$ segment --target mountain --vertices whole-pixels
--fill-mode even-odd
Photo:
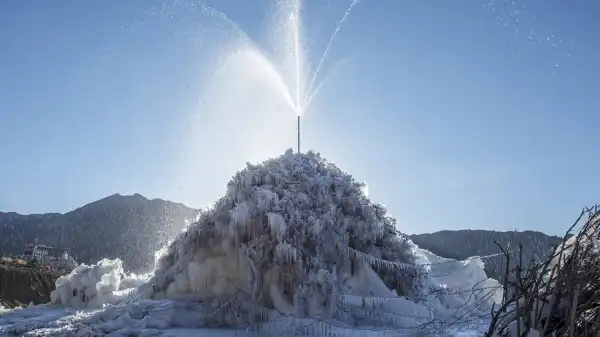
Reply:
[[[186,220],[194,218],[198,214],[198,210],[187,207],[183,204],[157,199],[150,200],[139,194],[129,195],[116,194],[91,203],[64,214],[56,213],[23,215],[12,212],[6,213],[0,212],[0,253],[21,254],[26,243],[33,243],[35,239],[44,244],[67,249],[79,262],[94,263],[103,258],[122,258],[126,269],[137,271],[148,271],[154,264],[154,252],[161,248],[173,237],[183,229]],[[461,230],[455,231],[446,230],[433,233],[410,235],[413,242],[439,256],[461,260],[473,256],[485,256],[501,252],[495,242],[508,249],[511,255],[511,261],[517,261],[518,257],[517,249],[520,242],[524,246],[524,262],[544,257],[552,247],[560,242],[560,238],[533,231],[513,232],[503,232],[483,230]],[[488,276],[499,280],[505,268],[504,257],[497,256],[483,259]]]
[[[185,225],[185,220],[195,218],[198,211],[182,204],[156,199],[150,200],[138,194],[126,195],[116,194],[91,203],[64,214],[55,213],[24,215],[13,213],[0,213],[0,252],[12,254],[22,254],[25,243],[33,243],[35,239],[44,244],[67,249],[79,262],[92,263],[104,258],[121,258],[126,268],[136,271],[148,270],[154,264],[154,252],[166,244],[168,240],[181,231]]]
[[[444,230],[434,233],[410,235],[411,240],[421,248],[426,249],[439,256],[449,258],[461,260],[474,256],[484,256],[501,253],[497,243],[510,254],[510,265],[514,266],[519,260],[518,248],[521,243],[523,247],[523,262],[524,268],[531,260],[538,261],[547,256],[553,247],[561,242],[561,238],[534,231],[510,232],[505,232],[485,230]],[[505,272],[506,264],[505,257],[501,255],[483,259],[487,276],[500,281]]]

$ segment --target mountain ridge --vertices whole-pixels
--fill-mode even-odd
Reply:
[[[157,198],[149,199],[138,193],[127,195],[116,193],[63,213],[22,214],[14,212],[0,212],[0,253],[21,254],[25,243],[31,243],[37,238],[43,243],[67,249],[78,258],[79,262],[94,263],[104,257],[122,259],[126,268],[136,271],[147,271],[154,265],[154,252],[161,248],[185,226],[185,221],[195,218],[199,211],[184,204]],[[532,230],[518,231],[500,231],[480,229],[461,229],[409,235],[416,245],[442,257],[462,260],[472,256],[485,256],[500,253],[495,240],[505,247],[509,247],[510,254],[516,256],[515,243],[524,243],[527,259],[540,259],[556,244],[561,241],[559,237]],[[485,259],[486,271],[489,277],[499,279],[504,268],[503,257],[499,256]]]
[[[148,198],[139,193],[129,194],[114,193],[107,196],[87,203],[83,205],[63,213],[59,212],[33,213],[23,213],[12,211],[4,211],[0,210],[0,215],[5,215],[28,216],[39,217],[57,215],[64,215],[91,204],[94,204],[101,201],[106,199],[127,198],[131,198],[135,197],[140,198],[140,197],[148,201],[154,201],[167,202],[176,205],[186,207],[192,209],[196,209],[188,206],[181,202],[177,202],[160,198]]]
[[[185,226],[185,220],[194,218],[199,211],[184,205],[156,198],[148,199],[139,194],[123,195],[117,193],[89,203],[65,213],[49,213],[38,215],[25,215],[12,212],[0,212],[0,251],[11,255],[22,254],[25,243],[32,243],[37,239],[46,244],[69,250],[80,262],[93,263],[105,257],[112,258],[120,257],[127,268],[137,271],[146,270],[152,267],[154,262],[153,253],[164,245]]]
[[[523,246],[523,265],[527,265],[531,261],[541,261],[547,257],[555,245],[561,244],[562,237],[546,234],[542,232],[529,230],[521,231],[499,231],[474,229],[453,230],[444,230],[432,233],[417,234],[409,235],[412,241],[421,248],[428,250],[439,256],[460,260],[466,259],[472,256],[485,256],[484,263],[487,276],[502,282],[506,267],[506,259],[498,244],[510,255],[510,266],[515,266],[519,259],[519,245]]]

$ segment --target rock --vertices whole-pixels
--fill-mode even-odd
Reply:
[[[25,266],[7,265],[0,264],[0,305],[10,308],[19,307],[26,307],[26,303],[40,304],[50,302],[50,293],[55,287],[55,282],[59,275],[42,271],[38,268],[33,268]]]

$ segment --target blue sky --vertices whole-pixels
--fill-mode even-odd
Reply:
[[[371,199],[384,203],[399,222],[400,229],[411,234],[445,229],[478,228],[502,230],[529,229],[560,234],[583,207],[598,202],[597,160],[593,154],[600,144],[597,134],[600,79],[600,50],[598,45],[600,5],[592,1],[494,1],[486,7],[486,1],[360,1],[341,29],[324,64],[326,80],[303,120],[303,148],[316,150],[368,184]],[[247,161],[267,159],[295,145],[294,114],[285,110],[271,74],[248,53],[230,59],[231,52],[248,50],[238,31],[214,16],[198,10],[199,5],[152,1],[112,1],[8,2],[0,4],[0,210],[24,213],[65,212],[107,195],[139,193],[201,207],[222,195],[229,177]],[[304,4],[306,59],[314,66],[349,1],[312,1]],[[206,2],[236,22],[259,46],[272,47],[268,26],[270,1],[212,0]],[[214,70],[224,60],[231,60],[216,76]]]

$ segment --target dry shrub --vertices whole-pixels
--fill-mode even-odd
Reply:
[[[600,221],[600,206],[597,205],[591,208],[585,208],[572,226],[566,231],[561,243],[555,247],[547,259],[541,262],[524,265],[521,255],[515,267],[511,267],[510,257],[506,250],[500,247],[506,259],[506,267],[504,281],[505,294],[501,305],[492,311],[492,321],[485,336],[600,336],[600,251],[599,231]],[[519,253],[528,248],[520,245]]]

